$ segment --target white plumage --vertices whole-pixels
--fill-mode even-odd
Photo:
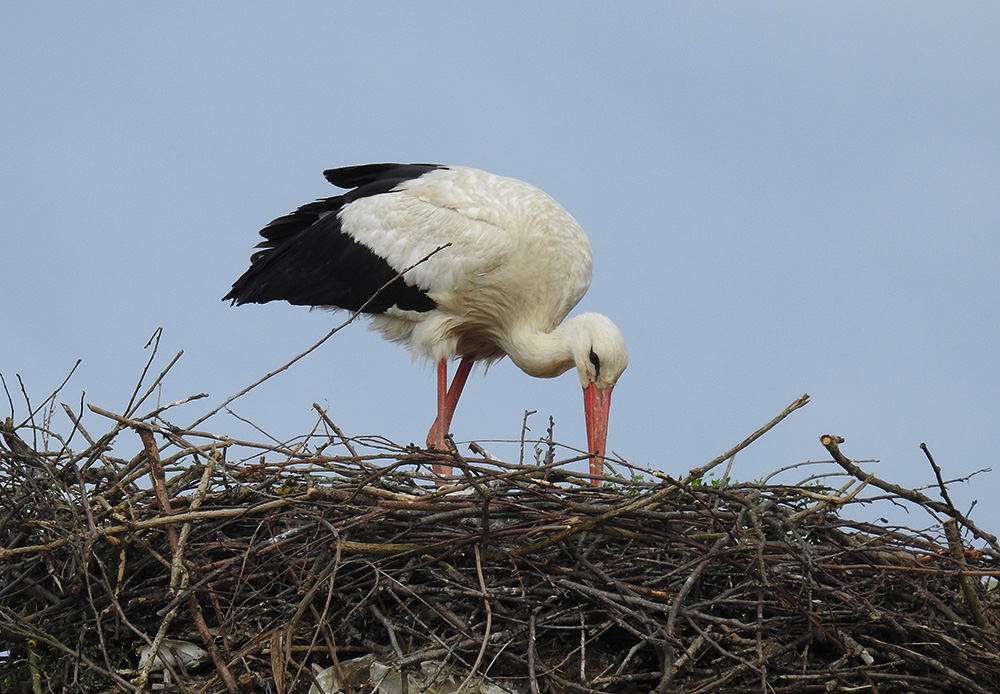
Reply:
[[[575,365],[585,392],[589,451],[594,454],[592,472],[599,475],[605,443],[611,389],[628,364],[624,337],[607,317],[587,312],[563,321],[585,293],[591,280],[592,251],[585,234],[569,213],[544,192],[524,182],[467,167],[427,165],[377,164],[329,170],[325,175],[334,184],[351,190],[342,195],[311,203],[265,227],[261,233],[265,238],[248,269],[225,298],[240,304],[283,299],[292,303],[364,310],[373,315],[373,326],[389,339],[409,345],[415,356],[426,356],[438,364],[438,416],[428,436],[428,446],[443,449],[454,408],[473,363],[508,357],[528,375],[554,378]],[[447,362],[460,355],[462,359],[450,389],[446,381]],[[380,292],[378,288],[409,267],[403,278]]]

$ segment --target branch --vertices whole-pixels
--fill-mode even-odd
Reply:
[[[803,394],[788,406],[774,418],[735,447],[703,466],[691,470],[681,484],[685,485],[696,479],[703,478],[707,472],[747,447],[774,427],[792,412],[802,407],[809,402],[809,394]]]
[[[935,501],[917,491],[884,481],[872,474],[866,473],[858,466],[847,458],[839,449],[839,444],[845,441],[843,437],[825,434],[820,437],[820,442],[830,453],[834,460],[838,464],[854,477],[863,482],[867,481],[885,491],[937,512],[945,514],[955,519],[967,528],[977,537],[987,542],[995,551],[1000,552],[996,536],[979,529],[974,523],[951,505]]]

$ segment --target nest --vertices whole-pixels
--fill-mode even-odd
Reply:
[[[0,690],[34,692],[392,692],[976,692],[1000,692],[1000,642],[995,578],[1000,572],[1000,546],[951,505],[875,478],[840,453],[836,436],[822,439],[847,485],[835,489],[820,483],[785,485],[709,480],[707,473],[756,437],[682,478],[634,469],[619,460],[602,487],[572,469],[582,458],[555,461],[556,445],[542,445],[532,464],[507,464],[484,455],[436,454],[375,439],[346,439],[321,411],[313,431],[291,446],[254,444],[165,426],[155,412],[143,417],[99,411],[112,426],[106,435],[92,438],[66,408],[84,445],[76,449],[40,425],[3,425],[0,464]],[[927,511],[944,523],[922,532],[849,518],[864,501],[861,491]],[[456,466],[447,484],[437,485],[429,471],[432,461]],[[110,445],[117,451],[132,445],[134,458],[114,457]]]

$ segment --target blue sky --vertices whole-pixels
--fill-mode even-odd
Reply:
[[[844,451],[887,479],[914,487],[934,482],[919,444],[925,441],[949,477],[994,465],[994,434],[1000,421],[1000,273],[1000,6],[990,3],[535,3],[53,3],[3,3],[0,14],[0,202],[3,212],[0,367],[22,419],[16,373],[35,402],[49,395],[79,358],[83,361],[60,400],[122,410],[147,359],[146,340],[162,325],[160,368],[179,349],[185,352],[159,394],[164,403],[206,390],[209,397],[171,415],[182,426],[312,344],[342,317],[282,304],[233,308],[219,300],[247,265],[260,226],[306,202],[335,192],[321,177],[324,168],[378,161],[423,161],[470,165],[527,180],[551,193],[587,228],[596,253],[594,283],[579,308],[609,314],[626,334],[632,362],[615,392],[608,446],[630,461],[679,475],[727,450],[805,391],[813,401],[736,459],[734,477],[755,480],[784,465],[827,457],[817,438],[827,432],[845,436]],[[401,443],[422,441],[434,415],[433,371],[354,324],[297,365],[234,403],[234,411],[281,439],[311,428],[317,401],[349,435],[379,434]],[[473,375],[453,424],[457,440],[517,439],[525,409],[537,435],[554,416],[557,440],[584,445],[582,400],[575,375],[536,381],[505,362]],[[973,518],[994,531],[1000,530],[999,470],[951,491],[962,508],[979,499]],[[240,420],[220,414],[203,428],[250,437]],[[504,443],[485,444],[497,455],[516,457]],[[98,432],[107,426],[90,412],[83,421]],[[920,515],[896,517],[915,527],[930,521]]]

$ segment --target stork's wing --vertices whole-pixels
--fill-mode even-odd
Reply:
[[[366,303],[365,312],[382,313],[393,307],[424,312],[436,306],[435,298],[463,291],[471,281],[492,271],[501,264],[517,240],[512,235],[503,190],[497,190],[498,181],[509,181],[474,169],[423,164],[374,164],[326,171],[326,178],[338,186],[355,186],[345,194],[305,205],[289,215],[274,220],[260,232],[266,239],[252,258],[251,266],[225,298],[240,303],[262,303],[280,298],[294,304],[334,306],[356,311]],[[386,283],[410,267],[402,279],[385,288]]]
[[[265,239],[251,259],[251,266],[235,283],[224,299],[240,304],[285,300],[295,305],[328,306],[357,310],[364,306],[367,313],[381,313],[394,306],[407,310],[428,311],[436,306],[426,293],[404,279],[393,281],[399,273],[373,250],[358,243],[341,225],[339,214],[344,207],[361,198],[384,194],[410,178],[417,177],[438,167],[434,165],[410,165],[378,164],[325,171],[328,180],[338,186],[354,188],[343,195],[315,201],[269,223],[260,233]]]

